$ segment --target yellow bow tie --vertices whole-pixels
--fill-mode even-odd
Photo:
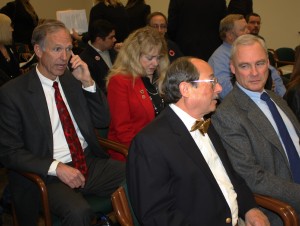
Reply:
[[[205,132],[206,134],[208,129],[208,128],[210,124],[210,120],[211,122],[210,118],[206,120],[197,120],[193,126],[192,125],[191,132],[192,132],[198,129],[204,137]]]

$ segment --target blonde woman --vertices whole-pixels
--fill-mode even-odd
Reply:
[[[130,35],[125,41],[108,76],[107,81],[108,102],[111,114],[111,120],[109,128],[108,137],[110,139],[129,146],[132,139],[141,129],[155,118],[164,108],[164,102],[158,93],[156,82],[159,76],[163,75],[169,64],[165,39],[160,35],[158,31],[150,27],[146,27],[137,30]],[[113,159],[125,161],[123,156],[110,150],[109,153]]]
[[[124,6],[123,5],[119,0],[97,0],[95,5],[91,8],[89,22],[90,26],[95,20],[101,19],[106,20],[113,24],[116,28],[116,36],[117,42],[123,42],[126,37],[127,39],[127,37],[129,33],[129,21],[127,13]]]
[[[37,26],[38,22],[38,17],[34,9],[29,0],[14,0],[16,1],[9,2],[0,10],[0,14],[1,13],[5,14],[11,18],[13,27],[14,29],[13,35],[13,39],[15,43],[20,43],[28,45],[31,49],[31,39],[32,33],[35,27]]]

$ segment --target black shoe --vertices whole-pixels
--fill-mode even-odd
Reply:
[[[97,223],[94,225],[92,226],[113,226],[113,224],[109,217],[102,213],[97,213]]]

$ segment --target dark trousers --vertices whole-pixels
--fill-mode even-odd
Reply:
[[[125,164],[121,162],[109,159],[101,159],[93,156],[87,157],[88,173],[88,178],[84,188],[80,189],[73,189],[64,184],[56,177],[51,176],[47,177],[46,181],[51,212],[61,218],[63,226],[90,226],[90,223],[94,216],[94,214],[83,196],[85,194],[92,194],[104,197],[110,196],[125,180]],[[22,195],[18,195],[14,196],[14,200],[20,226],[32,226],[37,225],[36,220],[39,213],[39,207],[40,203],[38,191],[35,185],[26,181],[28,184],[28,189],[22,191]]]

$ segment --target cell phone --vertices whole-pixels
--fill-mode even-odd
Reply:
[[[70,62],[72,58],[74,55],[74,54],[71,50],[71,56],[69,60],[67,65],[70,72],[73,72],[74,68],[73,70],[72,66],[71,62]]]
[[[71,60],[71,56],[68,62],[67,66],[70,72],[73,72],[74,68],[73,70],[72,65],[70,61]]]

